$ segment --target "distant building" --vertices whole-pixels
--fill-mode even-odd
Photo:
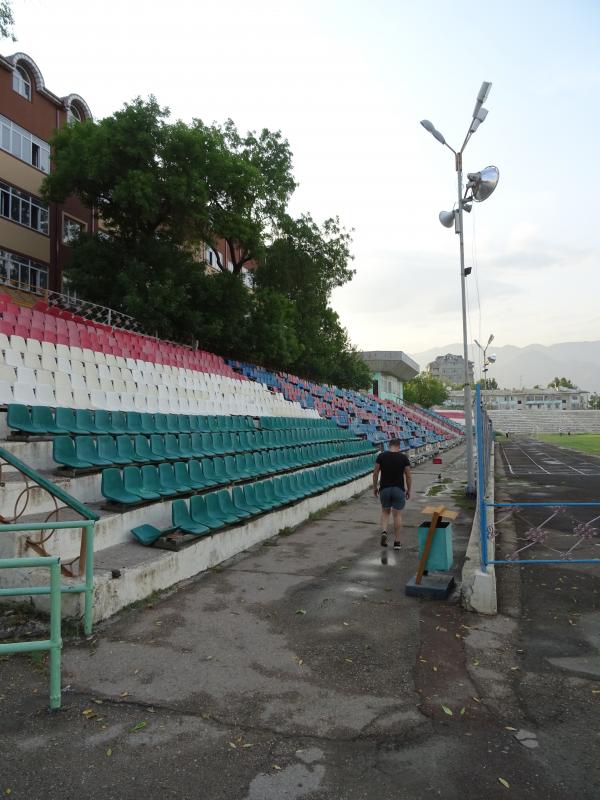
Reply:
[[[437,378],[447,384],[464,386],[465,380],[465,374],[464,357],[452,354],[437,356],[435,360],[427,365],[427,370],[430,375]],[[468,366],[469,382],[473,384],[474,378],[474,365],[472,361],[468,361]]]
[[[527,411],[550,410],[582,410],[588,407],[589,392],[576,389],[569,389],[561,387],[557,389],[482,390],[483,405],[487,408],[493,410],[518,410]],[[444,405],[448,408],[463,408],[463,391],[450,391],[449,398]]]
[[[92,116],[85,99],[74,93],[60,98],[46,87],[41,71],[33,60],[23,52],[7,57],[0,56],[0,208],[0,282],[34,292],[42,292],[48,288],[60,291],[63,267],[70,257],[70,242],[83,230],[94,231],[96,223],[93,213],[75,196],[68,197],[64,203],[47,205],[40,197],[40,187],[45,176],[51,169],[49,139],[57,128],[66,124],[77,124]]]
[[[373,380],[372,393],[384,400],[388,399],[400,403],[403,399],[403,383],[419,374],[419,365],[402,351],[371,351],[361,353],[361,356],[373,374]]]

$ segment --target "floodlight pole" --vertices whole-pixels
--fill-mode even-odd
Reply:
[[[455,161],[457,176],[458,198],[458,207],[456,212],[456,230],[459,235],[460,269],[462,309],[463,343],[464,373],[464,406],[467,480],[466,493],[469,497],[475,494],[473,447],[472,401],[469,371],[467,322],[466,307],[466,293],[463,224],[463,193],[462,155],[466,142],[460,152],[455,153]]]

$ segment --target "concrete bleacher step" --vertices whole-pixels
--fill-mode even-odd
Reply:
[[[168,589],[213,567],[241,552],[276,535],[282,529],[296,527],[314,513],[334,503],[346,500],[368,488],[372,478],[367,475],[317,495],[220,531],[211,536],[204,536],[177,552],[140,546],[128,535],[127,539],[109,544],[97,551],[95,556],[94,601],[94,622],[105,619],[131,604],[147,598],[155,592]],[[63,617],[80,617],[83,612],[83,597],[78,595],[63,595]],[[109,515],[100,520],[96,527],[111,526],[114,522]],[[111,532],[105,531],[96,537],[108,544]],[[149,522],[148,512],[153,506],[143,508],[143,522]],[[76,556],[80,538],[73,536],[69,549],[76,544]],[[19,585],[23,585],[22,575]]]
[[[562,432],[579,433],[589,433],[600,432],[600,411],[586,410],[569,411],[565,410],[549,411],[489,410],[488,414],[493,423],[494,429],[500,432],[521,433],[558,433]]]

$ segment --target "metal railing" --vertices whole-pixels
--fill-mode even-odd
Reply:
[[[35,586],[7,586],[0,588],[0,597],[28,597],[50,595],[50,638],[46,640],[26,642],[13,642],[0,645],[0,653],[8,654],[50,650],[50,708],[60,708],[61,598],[63,594],[84,594],[83,627],[85,635],[91,635],[93,623],[94,528],[99,516],[77,500],[5,449],[0,447],[0,485],[6,486],[1,469],[2,460],[16,469],[25,477],[25,488],[18,494],[12,518],[0,517],[0,535],[15,532],[40,533],[37,539],[30,535],[25,541],[25,548],[34,550],[39,555],[31,557],[0,558],[0,569],[21,569],[49,567],[51,572],[49,585]],[[82,531],[79,557],[68,564],[62,563],[60,557],[47,552],[46,545],[50,538],[62,530],[78,529]],[[30,481],[47,492],[54,499],[54,508],[47,516],[46,521],[21,521],[32,496]],[[67,507],[78,514],[84,519],[68,520],[58,520],[58,514]],[[79,577],[84,579],[73,583],[61,583],[61,573],[69,577]],[[78,560],[78,570],[70,568]]]
[[[16,587],[0,589],[0,597],[28,594],[49,594],[51,599],[50,618],[50,638],[45,640],[0,643],[0,654],[11,654],[29,652],[49,651],[49,688],[50,708],[55,711],[61,707],[61,653],[62,647],[61,624],[61,605],[60,560],[58,556],[40,557],[0,559],[0,569],[27,568],[45,567],[50,569],[50,582],[48,586],[29,587],[25,589]]]

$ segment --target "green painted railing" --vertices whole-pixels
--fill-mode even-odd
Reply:
[[[50,638],[46,640],[27,642],[0,643],[0,654],[8,654],[49,650],[50,656],[50,706],[53,710],[61,707],[60,655],[62,646],[61,631],[61,597],[63,593],[84,595],[83,627],[86,635],[91,635],[93,622],[94,526],[99,516],[76,499],[5,449],[0,447],[0,459],[8,463],[84,518],[77,520],[59,520],[48,522],[16,522],[0,524],[0,534],[14,532],[28,532],[48,530],[59,531],[63,529],[83,529],[83,538],[80,563],[84,560],[84,572],[83,581],[71,584],[61,584],[60,560],[58,556],[45,556],[0,559],[0,569],[21,569],[43,567],[50,567],[50,584],[39,586],[18,586],[0,588],[0,597],[51,595],[50,623]]]
[[[61,651],[62,647],[61,626],[61,591],[60,558],[56,556],[0,559],[0,569],[45,567],[50,569],[50,586],[30,587],[24,593],[31,594],[50,594],[51,601],[50,618],[50,638],[46,640],[40,640],[28,642],[13,642],[0,644],[0,654],[9,654],[29,652],[49,651],[50,695],[50,707],[53,711],[61,707]],[[18,595],[23,594],[25,590],[16,588],[9,589],[1,589],[0,596]]]

